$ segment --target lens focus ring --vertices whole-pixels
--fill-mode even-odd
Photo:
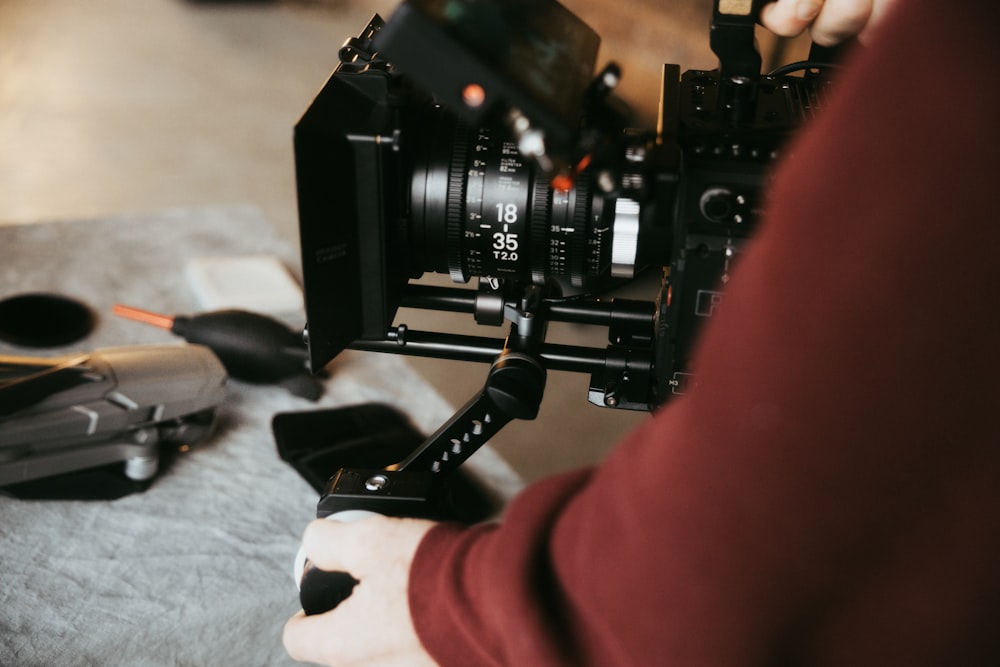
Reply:
[[[449,167],[446,201],[446,250],[449,273],[453,281],[463,283],[468,281],[469,277],[466,272],[465,255],[462,240],[464,225],[467,179],[466,181],[467,143],[463,141],[454,141],[452,145],[452,155]],[[467,129],[460,123],[455,131],[458,136],[466,135]]]

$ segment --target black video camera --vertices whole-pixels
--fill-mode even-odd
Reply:
[[[593,76],[599,37],[554,0],[406,0],[386,24],[377,15],[360,36],[343,45],[340,64],[295,129],[295,150],[311,365],[319,369],[346,347],[490,362],[504,349],[501,341],[413,331],[392,325],[399,305],[471,312],[479,323],[571,321],[608,325],[610,345],[604,351],[535,343],[543,367],[591,373],[590,400],[599,405],[647,410],[684,391],[691,373],[687,359],[696,330],[718,309],[730,267],[760,214],[761,188],[786,137],[816,109],[827,82],[816,62],[802,63],[804,76],[762,75],[753,37],[755,9],[752,1],[717,3],[710,35],[720,61],[719,70],[680,72],[678,65],[664,65],[658,128],[648,131],[628,129],[626,115],[612,93],[618,74],[614,64]],[[662,287],[650,302],[616,302],[590,297],[604,284],[631,277],[641,267],[663,267]],[[446,273],[459,284],[478,277],[479,289],[434,289],[409,283],[426,272]]]
[[[362,33],[342,46],[339,65],[296,127],[295,146],[303,269],[311,365],[318,371],[346,347],[490,363],[484,389],[406,458],[379,469],[342,469],[331,477],[318,507],[318,517],[360,508],[384,514],[439,517],[448,513],[438,484],[510,420],[536,417],[548,369],[590,373],[589,401],[606,407],[651,410],[690,385],[689,355],[697,330],[720,307],[729,273],[761,213],[761,193],[775,159],[791,133],[818,108],[825,92],[830,55],[814,48],[809,59],[764,76],[753,36],[760,0],[716,0],[709,39],[721,65],[711,72],[664,65],[657,129],[630,130],[624,106],[613,95],[621,71],[613,64],[594,74],[599,37],[555,0],[405,0],[387,23],[376,15]],[[393,323],[399,306],[471,313],[479,324],[510,325],[506,339],[415,331]],[[547,324],[555,320],[608,327],[608,346],[602,349],[547,343]],[[602,291],[629,279],[646,266],[663,273],[649,301],[601,298]],[[476,289],[435,287],[414,282],[425,272],[447,273],[458,284],[478,278]]]

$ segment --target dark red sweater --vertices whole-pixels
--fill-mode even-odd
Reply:
[[[542,481],[523,492],[498,525],[435,528],[422,543],[413,567],[410,595],[417,631],[428,650],[445,666],[652,665],[1000,665],[1000,155],[999,12],[996,2],[902,0],[868,50],[857,53],[824,115],[799,140],[777,176],[767,221],[729,284],[725,306],[704,334],[697,359],[698,390],[668,406],[620,445],[602,466]]]

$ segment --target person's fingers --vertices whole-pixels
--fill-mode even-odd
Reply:
[[[340,667],[435,667],[434,662],[420,644],[410,616],[406,592],[406,574],[398,572],[366,578],[349,598],[335,609],[325,613],[309,616],[300,611],[285,623],[282,640],[287,653],[296,660]]]
[[[859,34],[869,22],[872,12],[873,0],[827,0],[810,28],[811,36],[814,42],[823,46],[833,46]]]
[[[874,28],[880,24],[884,16],[892,6],[896,4],[897,0],[872,0],[872,4],[871,11],[868,22],[864,29],[858,35],[860,41],[864,43],[871,34]]]
[[[423,536],[433,524],[428,521],[413,519],[388,517],[377,515],[347,523],[334,520],[314,520],[307,527],[303,536],[303,550],[307,558],[317,567],[324,570],[347,571],[358,579],[372,572],[382,572],[387,566],[401,563],[407,566]]]
[[[393,664],[398,648],[393,637],[386,636],[381,625],[372,619],[372,611],[354,599],[353,603],[349,600],[333,611],[318,615],[308,616],[300,612],[287,621],[283,631],[282,642],[290,657],[298,661],[340,666],[361,665],[376,665],[383,667]],[[405,655],[407,651],[399,650]]]
[[[325,642],[322,637],[327,633],[322,616],[306,616],[302,611],[288,620],[284,627],[282,639],[285,648],[291,658],[297,661],[319,663],[325,662],[322,655],[325,648]]]
[[[777,0],[763,6],[760,13],[760,23],[779,36],[792,37],[797,36],[810,26],[824,8],[824,0]]]
[[[308,560],[321,569],[326,570],[352,571],[352,554],[365,549],[366,540],[358,534],[357,526],[370,519],[366,519],[352,523],[345,523],[335,520],[323,520],[313,520],[305,530],[302,540],[302,548]]]
[[[761,24],[776,34],[793,38],[809,28],[813,41],[824,46],[831,46],[859,34],[868,26],[873,16],[874,0],[777,0],[762,7],[760,17]]]

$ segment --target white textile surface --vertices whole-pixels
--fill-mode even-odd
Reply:
[[[315,510],[317,495],[289,465],[279,459],[269,425],[274,413],[376,401],[392,404],[410,416],[416,426],[429,434],[453,411],[399,356],[346,352],[335,361],[320,404],[296,398],[283,389],[231,381],[215,435],[168,467],[146,492],[111,501],[29,501],[0,497],[0,665],[290,665],[280,642],[282,625],[299,608],[291,571],[301,532]],[[71,351],[175,340],[169,333],[110,316],[111,305],[119,302],[165,313],[191,314],[197,305],[182,273],[186,260],[203,255],[274,253],[297,275],[297,250],[280,239],[252,208],[228,207],[215,209],[177,210],[148,215],[6,227],[0,226],[0,298],[28,291],[54,291],[80,298],[99,313],[98,329]],[[516,474],[487,446],[466,465],[503,499],[513,495],[519,484]],[[0,344],[0,354],[35,355],[37,351]]]

